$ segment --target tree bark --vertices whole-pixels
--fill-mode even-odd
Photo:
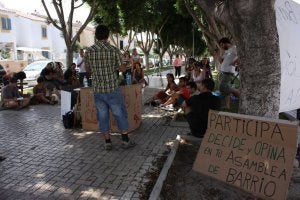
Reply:
[[[278,118],[279,110],[280,79],[281,77],[279,48],[279,42],[276,24],[276,19],[274,6],[275,0],[268,0],[264,1],[250,0],[246,1],[242,0],[228,1],[222,1],[222,3],[216,4],[221,1],[215,0],[208,1],[202,0],[197,0],[198,3],[205,12],[213,14],[216,18],[224,24],[232,34],[237,45],[237,49],[241,64],[240,65],[241,93],[239,105],[239,112],[245,114],[275,118]]]
[[[135,36],[137,43],[137,44],[143,52],[145,57],[145,63],[147,70],[149,67],[149,53],[153,45],[154,41],[154,34],[152,32],[148,31],[145,32],[146,37],[144,38],[142,33],[139,34],[140,38],[138,40],[138,35],[135,35]]]
[[[76,0],[71,0],[70,3],[70,11],[68,16],[68,20],[66,23],[65,18],[64,9],[62,0],[53,0],[51,1],[56,11],[56,13],[59,19],[59,22],[53,19],[45,2],[45,0],[41,0],[41,1],[46,12],[47,13],[48,21],[54,25],[57,29],[61,31],[64,38],[67,50],[66,61],[66,66],[70,66],[73,61],[73,49],[75,45],[77,40],[81,33],[87,25],[92,19],[92,18],[95,14],[100,4],[94,0],[92,2],[91,9],[89,14],[82,25],[74,36],[73,35],[73,18],[75,9],[76,9],[82,6],[85,2],[83,0],[77,7],[74,3],[78,1]]]

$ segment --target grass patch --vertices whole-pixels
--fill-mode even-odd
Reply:
[[[23,94],[28,94],[33,95],[33,87],[29,87],[31,88],[24,88],[23,90]]]
[[[144,73],[145,75],[149,75],[160,72],[158,71],[159,69],[157,67],[153,67],[153,68],[144,69]],[[163,71],[164,71],[168,70],[173,69],[173,66],[162,66],[160,70],[162,72]]]

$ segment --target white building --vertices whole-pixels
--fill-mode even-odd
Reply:
[[[22,61],[26,64],[36,60],[47,59],[52,59],[64,61],[66,57],[66,46],[64,40],[60,31],[51,24],[47,24],[46,16],[39,15],[38,13],[34,14],[23,13],[18,11],[5,8],[0,3],[0,47],[1,51],[0,56],[1,62],[4,66],[8,61],[10,65],[14,65],[10,60],[16,61]],[[81,47],[91,46],[94,42],[94,28],[88,27],[81,33],[79,41]],[[81,24],[79,23],[74,23],[74,35],[78,30]],[[17,63],[16,65],[20,65],[20,62]],[[2,59],[6,59],[5,63]],[[12,71],[16,71],[14,68]]]

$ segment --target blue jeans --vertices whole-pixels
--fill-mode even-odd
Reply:
[[[114,117],[117,123],[118,127],[121,132],[127,131],[129,127],[127,115],[127,111],[125,107],[123,96],[121,93],[120,88],[115,91],[110,93],[94,93],[94,97],[97,113],[97,117],[99,124],[99,130],[101,133],[105,133],[109,132],[110,128],[109,110],[111,110]]]

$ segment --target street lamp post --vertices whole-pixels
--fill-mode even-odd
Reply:
[[[194,24],[192,24],[192,38],[193,36],[192,45],[192,53],[194,59]]]

